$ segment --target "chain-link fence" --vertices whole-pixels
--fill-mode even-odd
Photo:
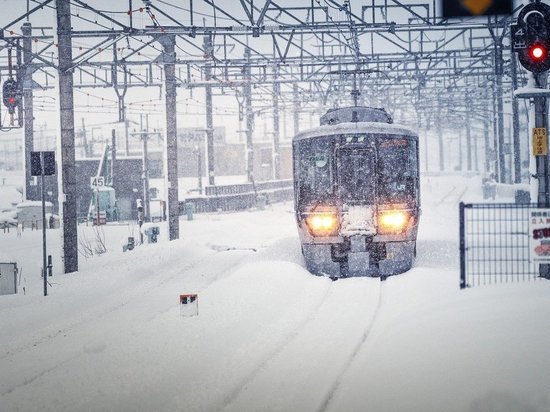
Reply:
[[[539,214],[543,214],[542,210],[549,210],[549,208],[540,208],[536,205],[530,204],[496,204],[492,203],[482,204],[468,204],[460,203],[460,288],[499,283],[533,281],[542,276],[547,277],[550,272],[550,265],[546,264],[533,263],[530,259],[531,248],[529,228],[530,219]],[[547,218],[550,228],[550,211]],[[547,252],[550,256],[550,244]],[[542,254],[547,254],[543,249]]]

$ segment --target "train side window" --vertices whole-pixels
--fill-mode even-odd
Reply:
[[[332,193],[332,162],[330,157],[332,146],[326,138],[320,140],[304,141],[300,143],[298,150],[298,163],[297,163],[299,182],[299,192],[301,198],[310,199],[317,199]]]

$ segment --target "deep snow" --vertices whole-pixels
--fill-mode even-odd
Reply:
[[[245,212],[196,215],[194,221],[181,220],[181,241],[166,242],[166,227],[162,225],[160,244],[142,246],[123,254],[119,240],[138,231],[134,224],[103,227],[109,253],[80,260],[80,272],[68,275],[61,274],[58,231],[48,230],[49,251],[57,257],[48,297],[42,297],[41,260],[41,232],[25,231],[19,239],[14,231],[0,234],[0,258],[17,261],[22,270],[20,294],[0,297],[0,410],[103,411],[259,411],[550,411],[550,283],[542,281],[496,285],[459,291],[457,202],[461,199],[477,201],[480,195],[479,178],[449,176],[424,179],[422,189],[423,211],[418,244],[418,258],[412,270],[383,282],[369,278],[342,279],[335,282],[309,274],[304,268],[290,203]],[[199,317],[182,317],[177,296],[182,293],[199,293]],[[79,238],[96,239],[93,227],[79,226]]]

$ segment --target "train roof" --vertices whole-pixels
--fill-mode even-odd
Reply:
[[[410,129],[409,129],[402,125],[377,122],[347,122],[334,125],[325,125],[306,130],[298,133],[292,140],[295,141],[322,136],[330,136],[349,133],[356,133],[363,132],[371,134],[377,134],[404,135],[418,138],[417,133]]]
[[[332,125],[349,122],[372,122],[393,123],[392,117],[382,108],[377,108],[362,106],[353,106],[351,107],[341,107],[329,109],[320,119],[320,125]]]

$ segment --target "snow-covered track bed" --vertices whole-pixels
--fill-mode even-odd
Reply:
[[[0,396],[7,395],[42,377],[47,380],[50,375],[79,362],[81,357],[106,350],[110,345],[111,339],[128,338],[128,332],[136,336],[136,328],[141,328],[140,324],[155,323],[154,319],[177,307],[178,291],[192,290],[200,291],[206,288],[233,267],[237,266],[247,256],[253,253],[252,251],[217,252],[204,250],[203,253],[189,254],[187,262],[182,265],[181,258],[162,261],[153,260],[151,264],[141,268],[142,272],[134,274],[143,277],[140,282],[114,283],[111,290],[104,289],[105,285],[98,284],[103,290],[90,301],[83,295],[81,304],[75,303],[72,309],[79,312],[58,316],[48,316],[48,311],[43,311],[42,325],[34,324],[35,331],[11,340],[4,346],[0,358],[0,370],[3,363],[21,365],[9,378],[0,382]],[[112,276],[122,275],[115,270],[124,271],[124,266],[115,268]],[[185,280],[186,276],[193,280],[187,287]],[[204,263],[208,261],[208,271],[204,270]],[[59,346],[64,346],[63,352],[55,349]],[[54,312],[62,309],[53,307]],[[143,276],[148,271],[150,276]]]
[[[251,375],[231,392],[224,409],[233,411],[258,410],[269,404],[268,409],[274,411],[303,410],[323,410],[338,386],[340,376],[345,372],[368,335],[380,306],[381,281],[373,278],[351,278],[332,282],[321,302],[293,334],[257,365]],[[263,393],[260,401],[257,393]]]

